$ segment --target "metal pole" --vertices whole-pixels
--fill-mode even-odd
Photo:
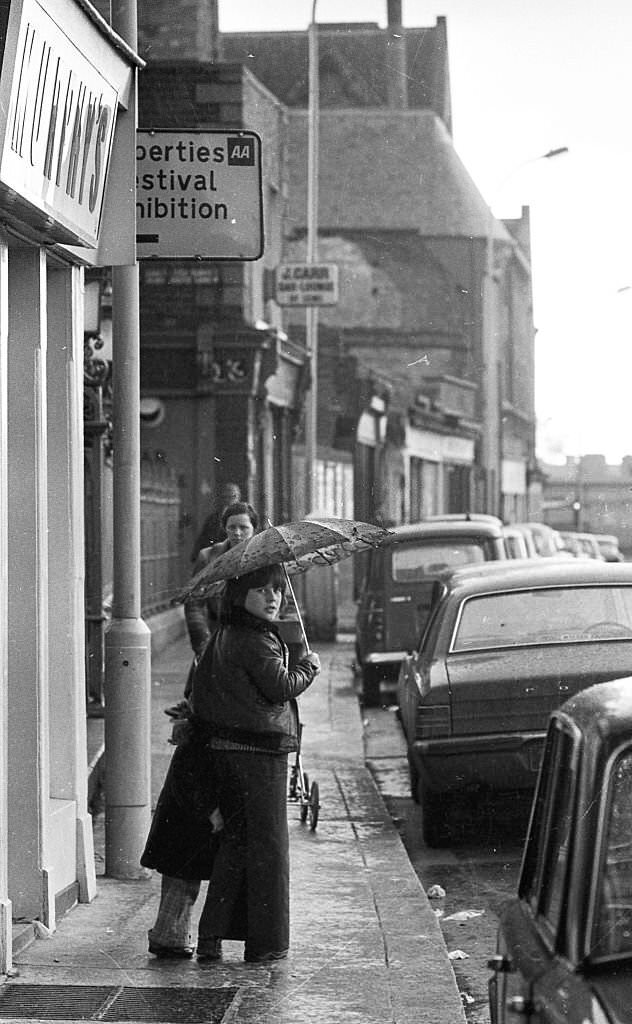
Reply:
[[[318,37],[315,17],[317,0],[313,0],[312,17],[309,29],[309,97],[308,120],[308,168],[307,191],[307,263],[314,263],[317,259],[318,225],[318,166],[319,92]],[[306,448],[305,467],[306,483],[305,492],[306,514],[314,511],[316,492],[315,483],[317,448],[318,345],[318,307],[308,306],[306,310],[306,341],[310,372],[310,384],[305,403],[305,444]]]
[[[481,459],[484,478],[484,512],[494,515],[498,513],[498,495],[500,488],[500,454],[499,433],[500,423],[498,393],[498,357],[495,321],[494,254],[494,216],[490,207],[488,214],[485,255],[485,265],[483,289],[482,379],[483,393],[481,448]]]
[[[150,631],[141,618],[140,561],[140,350],[138,264],[113,267],[113,421],[114,470],[113,481],[113,618],[106,639],[105,748],[105,871],[108,876],[123,879],[144,877],[148,874],[139,864],[151,816],[150,755]],[[135,51],[137,47],[137,0],[112,0],[112,27]],[[132,88],[133,106],[128,112],[136,126],[136,87]],[[135,182],[132,175],[127,187],[134,190]]]

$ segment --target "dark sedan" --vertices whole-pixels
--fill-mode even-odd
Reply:
[[[632,674],[632,565],[587,561],[545,559],[501,562],[446,572],[435,584],[430,617],[417,651],[403,660],[398,679],[399,710],[407,743],[412,795],[422,804],[424,837],[428,845],[438,845],[448,838],[451,813],[457,799],[466,795],[472,807],[479,792],[534,789],[549,714],[573,694],[594,683]]]
[[[501,911],[496,956],[489,962],[493,972],[489,986],[491,1024],[509,1024],[517,1019],[542,1024],[566,1021],[582,1024],[632,1024],[632,678],[592,686],[573,698],[552,716],[525,846],[518,893]]]

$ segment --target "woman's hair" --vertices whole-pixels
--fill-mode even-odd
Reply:
[[[225,507],[221,515],[221,524],[224,529],[229,518],[235,515],[240,515],[244,514],[248,516],[255,532],[259,524],[259,518],[257,513],[249,502],[240,501],[236,501]]]
[[[243,607],[249,589],[257,589],[265,586],[269,583],[280,589],[285,598],[287,582],[285,573],[281,564],[273,564],[261,568],[249,573],[228,580],[225,589],[222,601],[222,620],[227,621],[230,617],[231,610],[236,607]]]

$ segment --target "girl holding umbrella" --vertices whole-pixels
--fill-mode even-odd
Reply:
[[[206,725],[213,757],[214,773],[224,824],[199,925],[198,958],[220,959],[222,938],[244,940],[246,962],[267,962],[285,958],[289,947],[289,845],[287,821],[287,755],[298,747],[298,723],[294,701],[312,682],[321,669],[318,655],[309,651],[291,671],[288,667],[288,652],[275,624],[284,598],[287,578],[281,565],[269,565],[228,581],[223,599],[220,628],[207,648],[194,674],[192,700],[195,717]]]

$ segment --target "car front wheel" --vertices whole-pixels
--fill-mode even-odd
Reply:
[[[452,805],[452,798],[446,793],[439,793],[430,789],[420,780],[418,787],[418,800],[422,809],[422,832],[424,841],[428,847],[439,847],[447,845],[451,837],[450,824],[450,817]]]
[[[365,664],[362,668],[362,694],[363,702],[366,707],[375,707],[380,705],[380,677],[378,669],[374,666]]]

